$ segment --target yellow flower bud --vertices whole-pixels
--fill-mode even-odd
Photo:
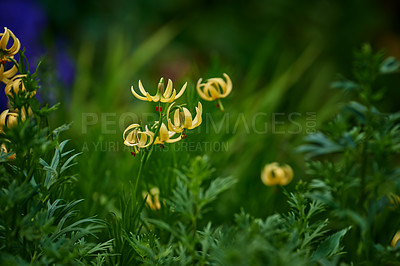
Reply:
[[[154,187],[150,189],[150,195],[149,193],[144,191],[142,194],[143,198],[146,198],[146,203],[149,207],[150,209],[155,210],[160,210],[161,208],[161,204],[159,198],[160,191],[159,188],[155,187]]]

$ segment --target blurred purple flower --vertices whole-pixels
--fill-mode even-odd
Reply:
[[[72,59],[71,56],[68,55],[66,47],[66,43],[58,40],[57,44],[57,48],[59,51],[56,55],[55,59],[56,61],[57,78],[62,84],[68,88],[71,88],[73,84],[75,76],[75,63]]]
[[[19,39],[21,43],[21,49],[26,47],[26,51],[25,54],[29,61],[31,74],[35,71],[40,58],[45,55],[45,51],[42,39],[44,31],[48,25],[48,21],[47,16],[44,10],[36,0],[6,0],[0,3],[1,10],[6,11],[1,13],[0,20],[0,31],[3,32],[3,27],[9,28]],[[75,70],[72,59],[67,54],[64,49],[56,48],[55,63],[56,64],[57,78],[62,84],[69,87],[73,84]],[[7,108],[7,97],[1,92],[5,86],[3,83],[0,87],[0,110],[3,110]],[[40,91],[38,91],[38,95],[40,99]]]
[[[21,48],[26,47],[26,55],[31,63],[30,71],[35,71],[35,65],[40,57],[44,52],[43,46],[41,45],[40,38],[43,31],[47,25],[47,19],[43,10],[36,1],[7,1],[0,4],[2,10],[8,12],[2,12],[0,19],[1,32],[4,26],[8,28],[17,36],[21,43]]]
[[[21,49],[24,47],[28,47],[25,54],[30,62],[30,72],[34,71],[39,58],[44,54],[44,50],[40,42],[40,37],[43,30],[47,24],[47,20],[43,9],[34,1],[8,1],[6,0],[0,4],[3,11],[0,19],[1,33],[4,27],[9,28],[17,37],[21,43]],[[2,111],[7,108],[7,97],[1,92],[1,98],[0,107]],[[5,85],[3,83],[0,88],[3,90]]]

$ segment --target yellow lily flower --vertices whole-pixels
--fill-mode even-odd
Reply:
[[[151,209],[156,211],[161,209],[161,204],[159,198],[160,191],[159,188],[155,187],[154,186],[151,190],[150,188],[150,193],[144,191],[142,194],[143,198],[146,198],[146,203],[149,207]]]
[[[10,128],[11,128],[17,124],[18,122],[18,113],[12,112],[11,113],[9,109],[7,109],[0,114],[0,132],[4,132],[3,130],[5,127]]]
[[[6,57],[8,56],[10,57],[18,53],[18,52],[20,48],[20,42],[18,38],[8,29],[4,26],[4,33],[0,33],[1,38],[0,41],[0,56],[3,61],[8,61]],[[10,36],[13,40],[13,45],[9,48],[7,48]]]
[[[218,100],[222,111],[224,110],[220,101],[221,98],[224,98],[229,95],[232,90],[232,83],[230,77],[226,74],[224,72],[225,81],[221,78],[212,78],[208,79],[206,83],[202,83],[202,77],[198,80],[196,88],[198,93],[201,98],[207,101],[209,101]]]
[[[184,129],[192,129],[198,126],[202,123],[202,105],[199,101],[198,106],[199,107],[195,107],[196,111],[196,115],[194,119],[192,119],[192,116],[189,110],[185,107],[177,108],[174,113],[174,123],[172,123],[170,118],[169,117],[170,111],[172,107],[175,103],[172,103],[169,107],[167,111],[167,113],[168,129],[177,133],[181,133]]]
[[[17,124],[18,122],[18,118],[19,114],[17,109],[13,112],[12,112],[8,109],[7,109],[0,114],[0,132],[3,132],[4,127],[11,128]],[[29,116],[33,114],[32,109],[29,107],[27,112],[24,107],[21,111],[21,120],[24,121],[25,121],[27,116]]]
[[[12,68],[6,71],[4,71],[4,65],[0,63],[0,82],[4,82],[2,83],[7,84],[10,80],[18,71],[17,65],[16,67],[15,64]]]
[[[173,84],[171,80],[169,78],[166,90],[164,92],[164,80],[165,79],[161,78],[157,88],[157,92],[156,95],[152,96],[145,90],[140,80],[139,79],[138,85],[139,83],[139,89],[142,95],[140,95],[134,90],[133,86],[131,86],[131,90],[133,95],[137,98],[141,100],[152,102],[152,101],[156,102],[160,101],[164,103],[168,102],[172,102],[182,96],[187,86],[187,82],[185,83],[181,89],[177,95],[175,88],[174,90],[173,88]]]
[[[162,123],[160,128],[159,131],[159,137],[158,135],[154,143],[157,144],[171,143],[177,142],[177,141],[181,140],[180,134],[179,137],[178,137],[174,139],[170,139],[177,133],[174,131],[169,131],[164,123]]]
[[[26,75],[16,75],[8,82],[5,88],[5,94],[9,96],[12,96],[11,90],[12,91],[16,94],[18,94],[19,91],[26,92],[26,89],[23,82],[22,77],[26,77]],[[27,97],[31,97],[35,95],[36,93],[36,91],[32,91],[30,94],[25,96]]]
[[[141,131],[140,129],[140,125],[138,124],[133,124],[129,126],[128,126],[123,133],[124,144],[128,146],[134,147],[135,151],[135,152],[139,152],[140,148],[144,148],[149,146],[152,144],[154,137],[154,133],[149,130],[148,129],[146,125],[145,130],[146,131]]]
[[[292,168],[288,165],[279,166],[278,163],[274,162],[275,163],[268,164],[265,166],[261,174],[261,179],[264,184],[268,186],[271,186],[280,185],[284,186],[290,183],[293,178],[293,172]]]

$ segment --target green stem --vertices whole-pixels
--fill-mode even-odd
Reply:
[[[218,101],[218,104],[221,111],[224,112],[224,108],[221,100],[220,99],[216,100]]]
[[[142,156],[140,163],[138,172],[134,188],[134,194],[136,198],[137,193],[137,189],[139,181],[142,171],[142,170],[144,163],[144,156]]]
[[[154,147],[154,143],[156,139],[162,124],[162,112],[160,112],[159,117],[159,122],[154,135],[154,138],[150,146],[148,153],[145,153],[141,158],[141,159],[137,176],[134,188],[134,194],[136,197],[137,193],[137,190],[143,167],[145,167],[144,166],[150,157],[152,153]],[[159,101],[158,106],[158,110],[160,110],[161,104]]]
[[[160,112],[159,115],[159,120],[158,127],[157,127],[155,132],[153,141],[150,146],[150,149],[145,160],[146,162],[149,159],[152,153],[154,145],[154,143],[156,139],[162,124],[163,116],[162,112]],[[157,110],[160,110],[161,104],[161,102],[159,102],[158,105],[159,109]]]

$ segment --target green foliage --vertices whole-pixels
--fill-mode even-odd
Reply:
[[[88,265],[206,265],[341,265],[354,264],[393,265],[400,260],[399,243],[390,246],[392,238],[399,229],[400,191],[398,155],[400,150],[399,113],[389,105],[381,105],[382,101],[399,93],[390,93],[399,71],[400,63],[393,57],[384,58],[384,53],[375,53],[368,44],[356,52],[352,75],[345,74],[331,85],[337,90],[324,90],[339,64],[347,73],[346,46],[354,45],[346,34],[363,36],[355,27],[334,26],[346,29],[336,43],[325,34],[334,32],[325,19],[336,21],[337,13],[342,4],[332,1],[306,4],[307,16],[294,24],[287,12],[300,9],[288,1],[255,5],[250,14],[257,18],[257,14],[268,22],[272,14],[284,10],[285,17],[278,23],[259,23],[253,24],[256,35],[251,36],[248,25],[226,22],[225,18],[235,14],[235,9],[215,3],[196,6],[195,11],[173,4],[180,18],[161,26],[146,39],[142,35],[157,28],[160,18],[170,18],[172,9],[163,14],[164,5],[149,5],[152,12],[142,12],[144,3],[124,4],[137,12],[122,17],[141,21],[139,34],[131,34],[130,23],[100,27],[93,33],[90,25],[95,24],[96,16],[82,16],[86,12],[104,12],[96,9],[79,8],[83,33],[72,37],[84,36],[77,54],[77,77],[73,88],[69,112],[57,112],[63,124],[69,114],[76,125],[64,133],[72,125],[63,125],[53,131],[49,126],[48,115],[61,106],[43,106],[32,94],[41,88],[37,73],[29,73],[29,65],[22,50],[18,65],[27,92],[12,93],[8,105],[19,113],[18,124],[0,133],[0,144],[5,144],[9,152],[0,152],[0,265]],[[132,157],[126,149],[96,148],[108,143],[122,143],[120,130],[130,119],[111,121],[106,117],[121,118],[129,110],[137,113],[154,109],[153,105],[131,104],[129,87],[134,79],[151,80],[163,71],[177,79],[176,84],[188,78],[187,106],[193,108],[199,99],[194,84],[201,71],[203,79],[226,72],[230,74],[234,82],[233,98],[226,101],[226,113],[217,112],[213,103],[204,103],[203,125],[190,133],[191,143],[181,140],[178,144],[213,143],[226,144],[226,151],[202,150],[184,151],[171,144],[170,150],[146,148],[140,156]],[[263,164],[273,161],[279,161],[293,165],[294,180],[284,188],[263,186],[259,177]],[[295,154],[294,149],[309,129],[314,131],[337,110],[337,101],[340,97],[351,99],[340,107],[339,113],[315,134],[305,136],[305,142]],[[159,186],[159,209],[147,204],[152,195],[143,196],[141,191],[150,191],[152,186]],[[372,17],[365,13],[350,12],[353,24],[364,25],[361,20]],[[311,111],[318,115],[312,128],[308,128],[305,113]],[[324,24],[324,28],[301,28],[302,23]],[[148,29],[143,16],[156,19]],[[305,37],[297,43],[292,43],[292,34]],[[33,113],[26,119],[20,118],[30,107]],[[59,8],[51,14],[61,20],[70,15],[58,16]],[[357,10],[358,4],[346,5],[346,10]],[[84,113],[93,115],[93,121],[84,121]],[[309,9],[324,15],[324,20],[312,14]],[[61,139],[60,134],[69,134],[70,141]],[[197,19],[207,13],[208,20]],[[303,153],[307,170],[303,172]],[[372,10],[373,4],[361,3]],[[280,113],[287,120],[279,122]],[[272,26],[265,32],[264,24]],[[68,104],[60,107],[68,111]],[[389,103],[396,104],[395,96]]]
[[[189,167],[183,167],[182,171],[176,170],[177,179],[175,188],[170,197],[165,199],[166,204],[161,207],[167,209],[169,213],[168,220],[157,219],[145,217],[143,219],[144,225],[143,232],[126,232],[124,236],[133,251],[137,254],[136,259],[147,265],[159,264],[166,265],[173,265],[177,263],[185,265],[196,264],[203,264],[208,262],[210,249],[207,242],[214,241],[210,237],[212,229],[210,222],[202,232],[198,227],[205,213],[211,209],[205,208],[216,200],[218,195],[222,193],[231,187],[236,183],[235,179],[229,177],[212,179],[213,169],[209,167],[208,157],[195,157]]]
[[[97,255],[99,263],[107,255],[112,240],[101,243],[96,243],[91,240],[105,225],[101,220],[94,218],[81,218],[77,206],[82,200],[67,202],[62,199],[63,194],[70,189],[76,175],[71,172],[74,160],[79,154],[64,150],[68,140],[59,142],[59,133],[69,127],[64,125],[52,132],[47,126],[47,112],[52,109],[41,108],[36,98],[31,98],[30,93],[38,89],[36,78],[36,74],[30,75],[27,71],[29,65],[22,51],[20,55],[20,71],[27,74],[23,81],[27,91],[19,90],[18,94],[14,93],[10,99],[10,106],[19,110],[17,123],[9,127],[4,127],[4,132],[0,132],[0,144],[6,145],[7,151],[2,149],[0,156],[0,265],[34,265],[67,264],[71,265],[86,264],[93,260]],[[23,115],[22,110],[32,109],[32,115],[27,110]]]
[[[311,201],[305,196],[308,192],[306,184],[299,184],[299,192],[289,195],[289,203],[292,209],[287,215],[275,214],[264,220],[252,218],[242,210],[240,214],[235,215],[235,225],[214,227],[211,222],[202,221],[203,215],[208,209],[203,207],[211,204],[216,200],[218,195],[236,183],[232,178],[218,178],[205,182],[211,178],[213,170],[207,163],[207,158],[196,157],[189,167],[184,167],[183,171],[177,171],[177,183],[170,198],[166,198],[166,204],[162,208],[168,208],[170,213],[168,221],[158,218],[144,218],[145,225],[141,234],[131,232],[124,235],[133,252],[136,253],[136,259],[146,265],[202,265],[206,264],[229,265],[285,265],[292,263],[299,265],[310,265],[337,261],[342,251],[341,240],[349,228],[344,229],[335,233],[328,233],[328,220],[319,220],[318,215],[325,212],[324,205],[319,201]],[[203,222],[204,226],[198,227]]]
[[[399,165],[396,159],[400,151],[400,131],[399,123],[400,113],[381,112],[376,105],[385,93],[380,82],[385,75],[398,72],[399,62],[391,58],[383,60],[383,53],[374,54],[369,45],[364,45],[360,52],[356,53],[352,80],[343,82],[335,82],[333,86],[352,92],[358,101],[351,101],[343,106],[341,111],[334,120],[327,124],[324,130],[306,138],[307,143],[301,146],[299,150],[315,160],[309,162],[309,175],[313,179],[309,186],[311,190],[307,197],[320,200],[329,207],[329,219],[334,220],[339,228],[346,224],[352,226],[351,237],[346,238],[345,245],[349,255],[347,259],[356,263],[394,261],[390,254],[395,253],[389,245],[400,224],[396,220],[398,213],[396,202],[399,194]]]

